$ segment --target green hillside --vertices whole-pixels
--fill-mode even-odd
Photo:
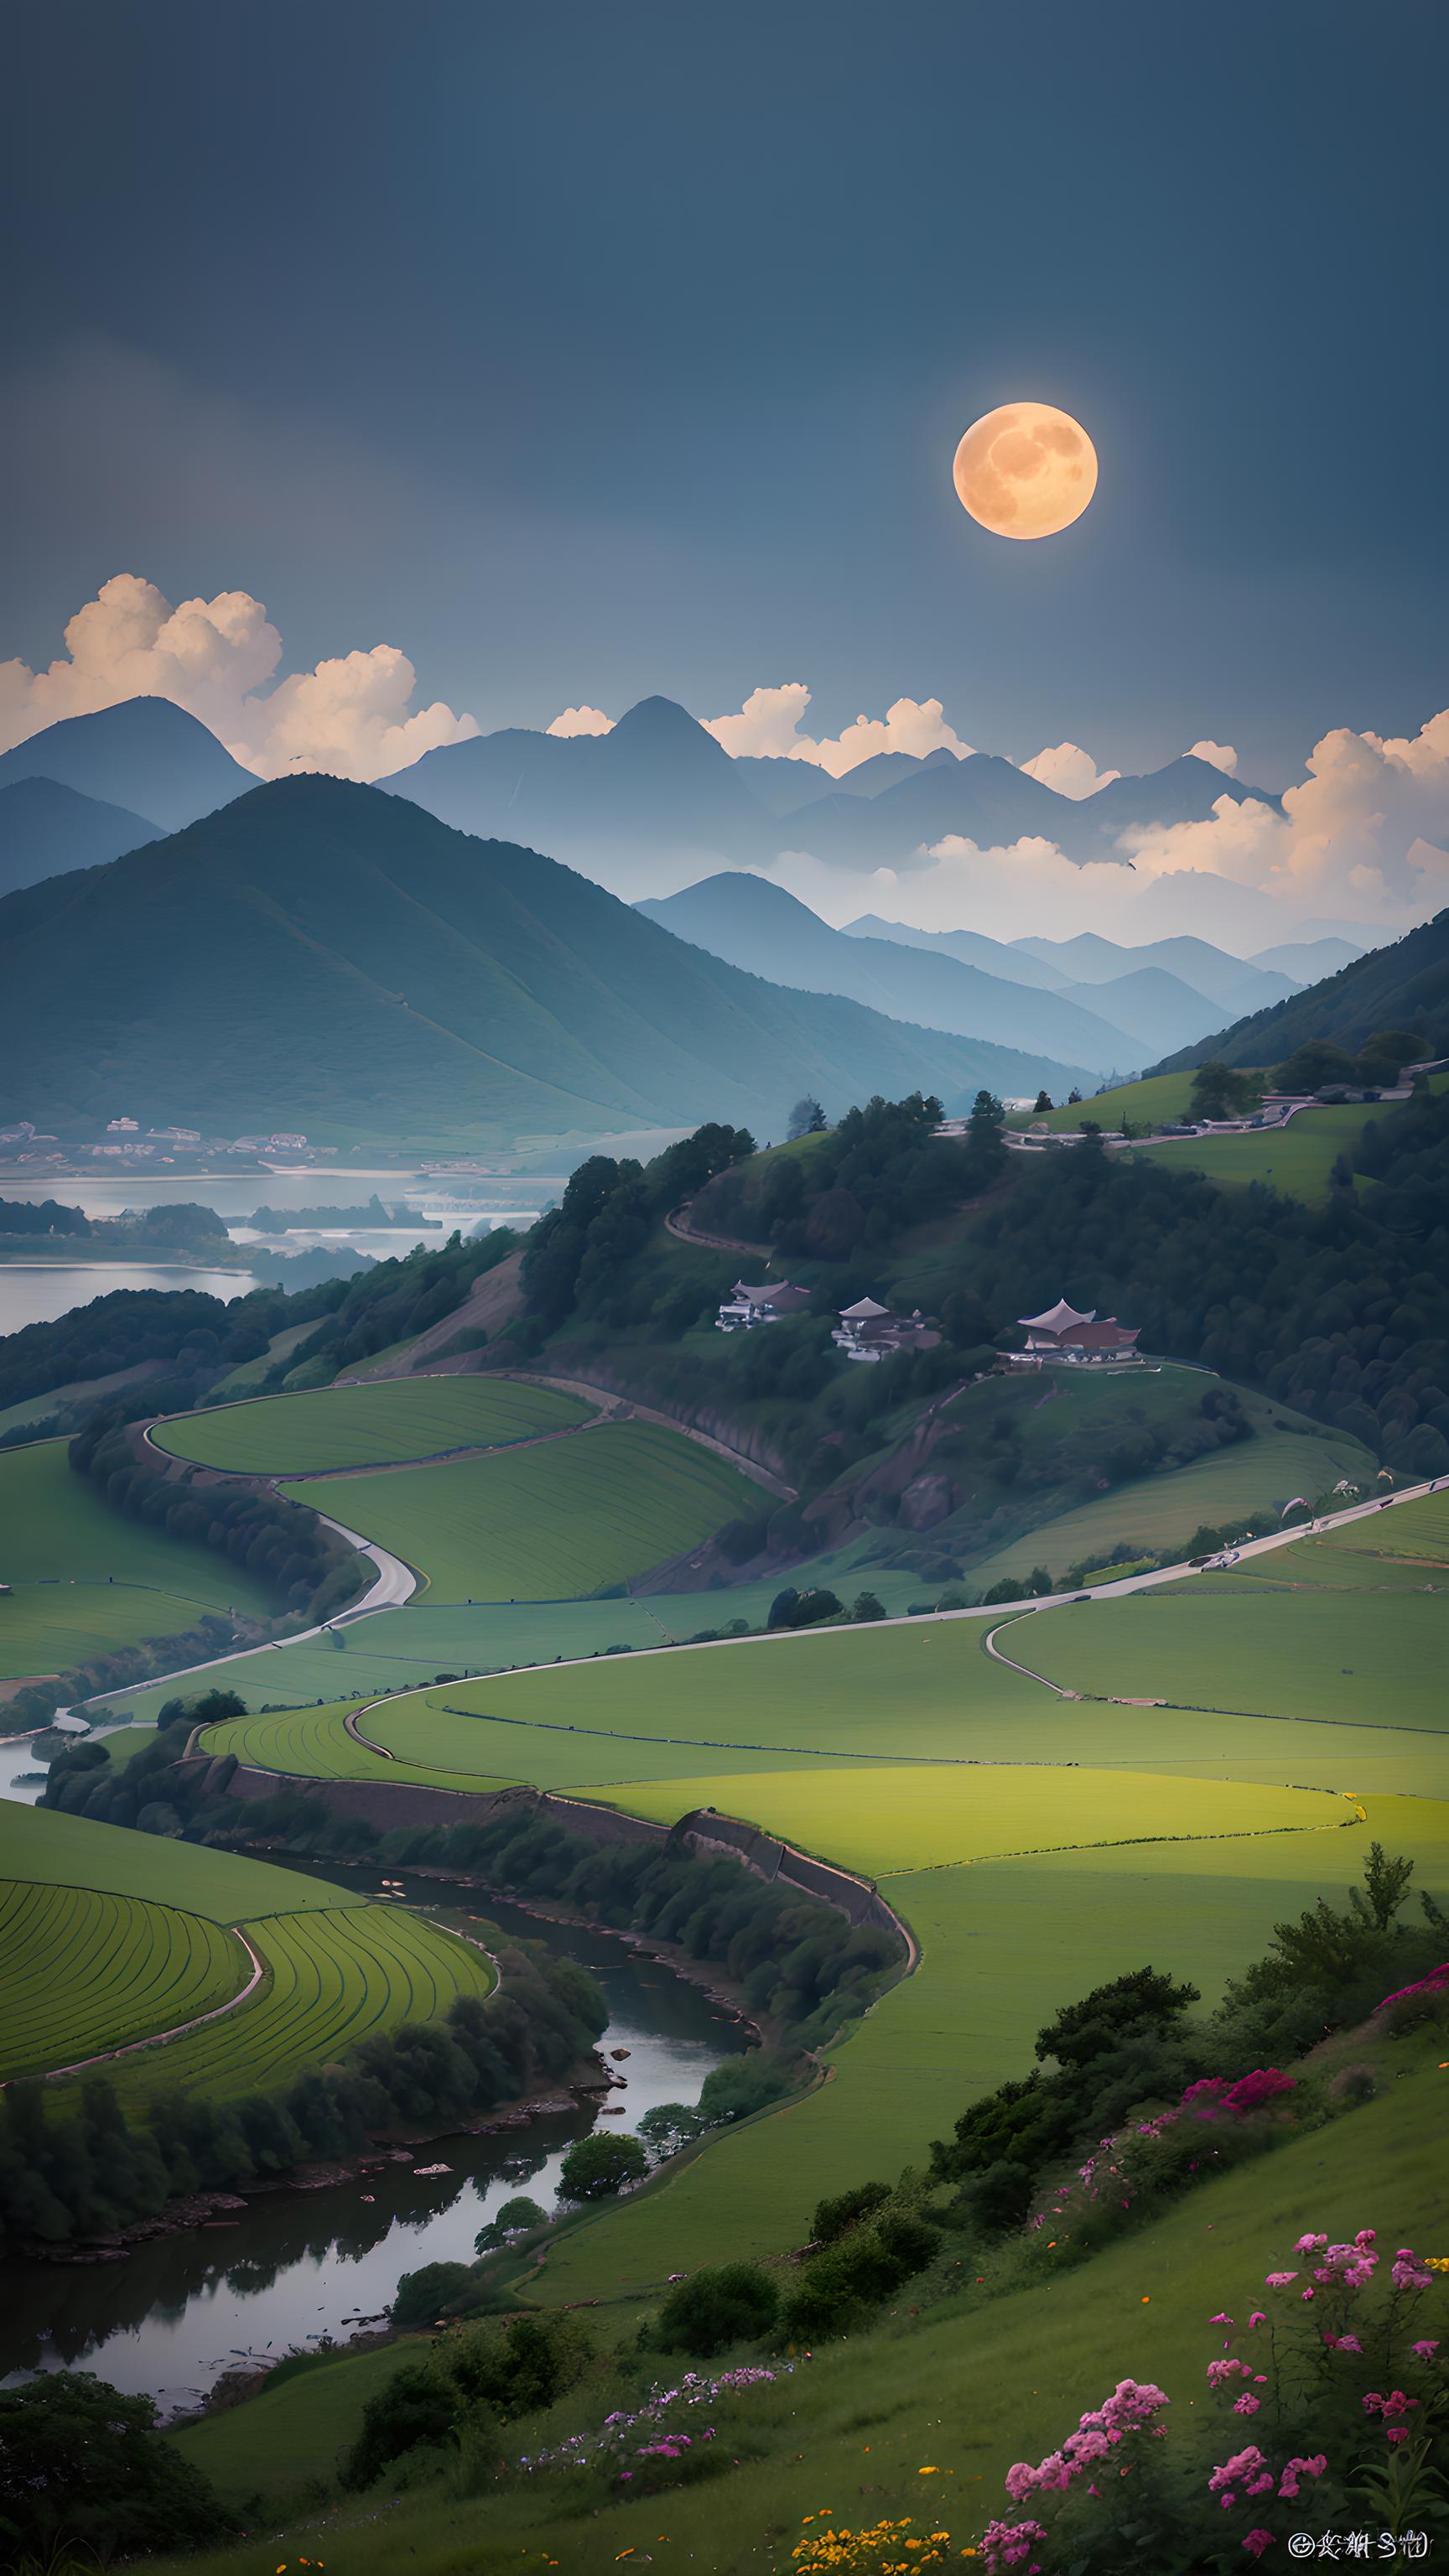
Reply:
[[[1310,1039],[1326,1040],[1353,1052],[1370,1036],[1387,1028],[1423,1031],[1425,1056],[1438,1056],[1449,1044],[1449,910],[1398,939],[1359,958],[1334,975],[1167,1058],[1158,1071],[1170,1073],[1215,1059],[1237,1067],[1279,1064]]]
[[[68,1123],[107,1115],[120,1087],[141,1121],[305,1128],[315,1134],[482,1142],[615,1131],[725,1116],[774,1131],[804,1088],[838,1110],[865,1092],[925,1089],[957,1101],[985,1082],[1005,1091],[1065,1078],[1064,1067],[1003,1047],[912,1028],[838,997],[785,992],[684,944],[581,875],[506,842],[478,843],[397,796],[317,775],[260,786],[174,836],[105,867],[45,881],[0,904],[0,1113]],[[59,1030],[51,999],[62,986],[91,1039],[82,1052]]]
[[[553,1390],[455,1375],[264,1398],[164,1423],[151,1434],[155,1445],[173,1455],[231,1471],[275,1475],[345,1469],[419,1459],[451,1449],[501,1446],[576,1426],[590,1418],[587,1405]]]

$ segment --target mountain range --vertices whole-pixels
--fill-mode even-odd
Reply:
[[[205,725],[166,698],[140,696],[89,714],[56,722],[0,756],[0,789],[22,779],[44,778],[121,809],[163,832],[173,832],[255,787],[257,779],[225,750]]]
[[[1087,1062],[1098,1076],[1132,1070],[1183,1038],[1220,1025],[1225,991],[1241,1004],[1273,1002],[1296,989],[1286,977],[1246,966],[1199,941],[1167,941],[1145,950],[1118,949],[1108,941],[1055,943],[1064,959],[1081,953],[1087,972],[1074,984],[1054,962],[1053,942],[1002,943],[975,933],[929,934],[869,917],[837,931],[773,881],[748,873],[720,873],[674,895],[636,907],[675,933],[742,968],[806,990],[847,994],[893,1016]],[[1155,961],[1170,954],[1185,971]]]
[[[1323,1039],[1354,1053],[1376,1032],[1389,1029],[1422,1032],[1425,1057],[1449,1053],[1449,912],[1448,908],[1395,941],[1351,961],[1337,973],[1265,1011],[1246,1016],[1164,1060],[1154,1071],[1177,1071],[1212,1059],[1238,1068],[1281,1064],[1304,1042]]]
[[[852,999],[780,988],[681,941],[586,877],[514,843],[468,838],[397,795],[314,775],[261,785],[179,832],[99,867],[50,878],[0,900],[0,1118],[27,1116],[58,1131],[123,1115],[232,1133],[282,1123],[336,1139],[565,1137],[726,1117],[778,1136],[793,1100],[811,1091],[832,1115],[874,1092],[935,1091],[957,1109],[982,1085],[1014,1095],[1088,1079],[1080,1060],[902,1023]]]
[[[0,787],[0,895],[66,871],[102,864],[162,835],[157,826],[115,804],[91,797],[46,776],[16,777]]]

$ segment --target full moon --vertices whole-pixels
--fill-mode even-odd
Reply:
[[[1093,443],[1079,423],[1058,408],[1034,402],[1021,402],[998,407],[975,422],[962,437],[954,457],[953,478],[960,503],[978,523],[997,534],[1019,540],[1042,538],[1063,530],[1080,516],[1094,495],[1099,467]]]

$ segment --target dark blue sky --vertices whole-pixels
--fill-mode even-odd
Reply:
[[[48,660],[65,617],[112,572],[142,572],[174,597],[236,586],[263,597],[295,663],[388,640],[415,659],[422,689],[492,724],[542,721],[579,698],[615,711],[654,688],[716,716],[758,683],[807,680],[818,731],[899,695],[939,696],[967,739],[1021,757],[1066,735],[1118,767],[1150,766],[1203,733],[1240,746],[1242,774],[1278,784],[1329,724],[1408,732],[1448,699],[1444,140],[1449,24],[1439,0],[1219,0],[1219,5],[820,0],[519,5],[52,0],[11,20],[1,179],[11,251],[0,428],[9,604],[0,650]],[[950,486],[954,442],[978,413],[1019,395],[1059,403],[1085,422],[1102,460],[1098,498],[1077,528],[1033,547],[993,540],[964,517]]]

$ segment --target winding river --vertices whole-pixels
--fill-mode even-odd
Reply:
[[[366,2320],[381,2323],[402,2274],[434,2261],[472,2259],[475,2234],[506,2200],[522,2192],[551,2208],[563,2154],[597,2115],[585,2106],[514,2133],[442,2139],[417,2149],[411,2161],[310,2193],[286,2187],[255,2196],[242,2215],[140,2246],[121,2259],[97,2264],[0,2263],[0,2373],[11,2379],[40,2369],[85,2368],[127,2392],[151,2392],[168,2415],[192,2410],[223,2371],[329,2337],[345,2340]],[[502,1929],[575,1957],[598,1978],[611,2013],[600,2049],[631,2052],[612,2068],[626,2080],[624,2128],[657,2102],[695,2100],[711,2068],[744,2044],[738,2028],[693,1986],[606,1933],[551,1926],[503,1901],[479,1896],[475,1901]],[[28,1745],[4,1747],[0,1794],[35,1795],[12,1775],[34,1766]],[[292,1864],[312,1874],[377,1893],[376,1869]],[[439,1882],[403,1875],[407,1899],[422,1910],[440,1903]],[[448,2169],[430,2178],[414,2169],[435,2164]]]

